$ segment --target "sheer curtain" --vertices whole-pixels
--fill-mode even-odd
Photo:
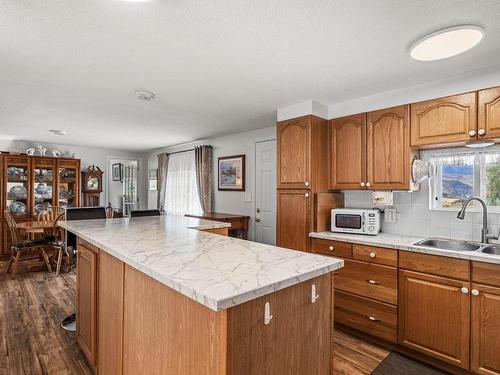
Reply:
[[[168,167],[165,197],[165,209],[168,214],[181,215],[189,213],[195,214],[202,213],[197,186],[195,168],[195,158],[194,151],[190,151],[181,153],[170,155],[168,163]]]

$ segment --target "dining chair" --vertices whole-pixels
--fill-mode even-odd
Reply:
[[[52,241],[54,248],[56,251],[55,255],[56,263],[56,276],[59,276],[61,266],[63,257],[64,255],[68,259],[72,258],[71,257],[67,249],[65,240],[64,235],[64,229],[58,226],[58,222],[64,218],[66,212],[60,212],[53,222],[52,232],[53,236],[53,241]]]
[[[110,202],[109,202],[107,207],[105,208],[106,214],[106,218],[108,219],[112,219],[114,216],[114,210]]]
[[[17,272],[18,263],[21,259],[22,253],[38,253],[45,263],[49,272],[52,272],[52,270],[49,259],[46,252],[46,248],[48,245],[47,241],[43,239],[39,239],[35,240],[27,238],[20,231],[16,222],[12,217],[9,211],[5,209],[4,214],[11,237],[11,254],[8,263],[6,273],[10,272],[12,267],[14,276]]]
[[[137,217],[157,216],[160,216],[160,210],[158,209],[150,209],[148,210],[131,210],[130,214],[132,218]]]

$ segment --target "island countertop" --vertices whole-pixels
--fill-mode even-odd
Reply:
[[[343,260],[291,250],[201,231],[203,230],[229,227],[228,223],[210,221],[171,215],[165,215],[158,217],[146,217],[100,220],[62,221],[59,225],[79,237],[165,285],[202,304],[217,312],[273,292],[333,271],[343,266]]]

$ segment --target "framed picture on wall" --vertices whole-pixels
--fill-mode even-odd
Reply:
[[[112,180],[115,181],[122,181],[122,164],[120,163],[114,163],[116,164],[112,164]]]
[[[234,155],[236,156],[218,157],[218,191],[245,191],[245,155]]]

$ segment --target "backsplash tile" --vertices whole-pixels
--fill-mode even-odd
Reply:
[[[383,221],[382,226],[383,232],[405,235],[424,236],[434,236],[436,237],[479,241],[481,236],[482,212],[467,211],[464,220],[457,219],[458,208],[456,211],[443,211],[429,210],[429,192],[427,183],[423,183],[420,191],[414,192],[394,192],[394,203],[392,207],[396,209],[397,213],[395,223],[387,223]],[[344,191],[345,199],[345,207],[352,208],[372,208],[371,191]],[[491,234],[497,235],[499,230],[500,214],[494,213],[488,214],[488,226]]]

